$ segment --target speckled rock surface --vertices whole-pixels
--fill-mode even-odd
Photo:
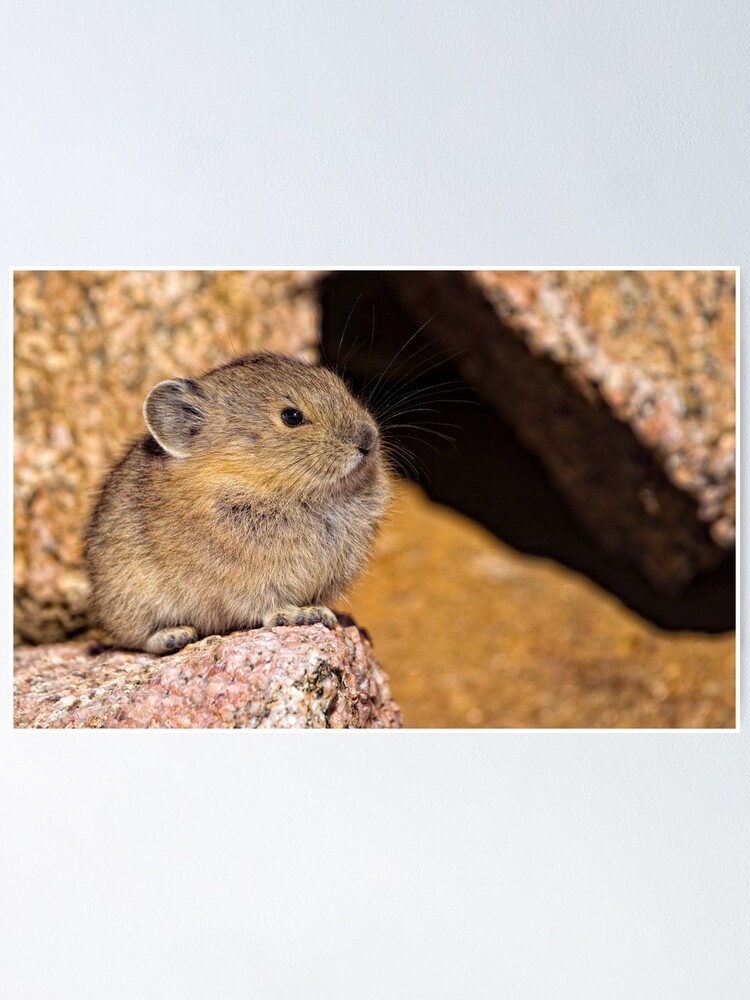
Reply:
[[[142,431],[141,405],[146,392],[160,379],[200,372],[250,350],[264,348],[314,357],[318,336],[318,305],[312,290],[318,276],[313,272],[182,272],[18,272],[14,283],[15,335],[15,560],[14,565],[16,641],[39,643],[63,640],[85,625],[86,583],[81,567],[82,531],[95,487],[131,437]]]
[[[467,518],[428,500],[416,486],[402,485],[380,536],[369,570],[351,591],[347,608],[359,622],[365,620],[407,727],[520,728],[733,728],[735,724],[735,635],[663,630],[632,611],[586,577],[551,560],[521,554]]]
[[[74,643],[16,649],[15,659],[15,727],[40,728],[397,728],[402,724],[398,707],[391,699],[388,680],[374,658],[370,644],[355,626],[330,630],[321,625],[256,630],[209,637],[167,657],[157,658],[145,654],[111,650],[91,655],[86,644]]]
[[[520,438],[541,456],[562,494],[607,550],[633,559],[656,585],[675,590],[720,560],[735,544],[735,293],[733,272],[479,272],[411,272],[394,275],[395,286],[419,323],[431,318],[428,330],[449,349],[466,349],[459,359],[463,372],[514,426]]]

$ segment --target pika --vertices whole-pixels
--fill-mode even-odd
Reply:
[[[203,636],[254,627],[321,622],[331,628],[337,621],[329,606],[360,573],[389,496],[389,474],[377,422],[333,371],[270,352],[244,356],[196,378],[174,378],[157,384],[147,395],[142,409],[148,433],[134,443],[104,481],[86,532],[85,559],[91,586],[90,617],[122,645],[158,654],[171,653]]]

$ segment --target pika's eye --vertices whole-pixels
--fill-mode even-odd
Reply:
[[[296,427],[303,423],[304,417],[300,410],[293,408],[286,408],[281,413],[281,417],[284,424],[290,427]]]

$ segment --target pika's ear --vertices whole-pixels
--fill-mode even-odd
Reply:
[[[186,457],[190,454],[194,439],[206,422],[206,413],[197,385],[192,380],[182,379],[172,379],[157,384],[148,394],[143,405],[144,418],[149,431],[163,449],[174,457]]]

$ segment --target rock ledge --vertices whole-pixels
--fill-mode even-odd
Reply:
[[[69,643],[16,649],[14,726],[24,728],[397,728],[402,725],[399,708],[391,698],[388,678],[375,660],[369,640],[354,625],[330,630],[320,625],[255,630],[205,638],[168,657],[157,658],[148,654],[112,649],[92,654],[90,643]]]

